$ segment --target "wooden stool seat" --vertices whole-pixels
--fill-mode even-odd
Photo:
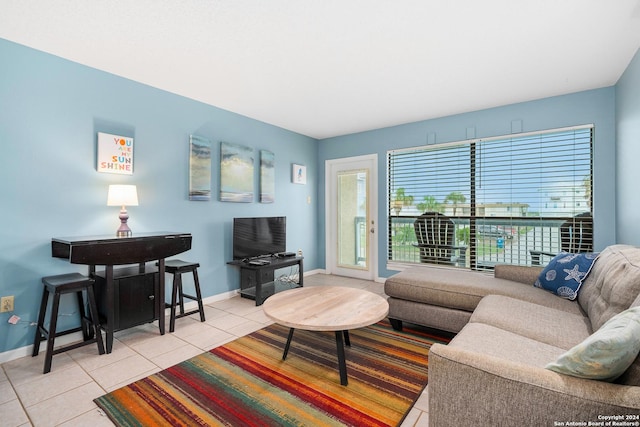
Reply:
[[[93,343],[97,343],[99,354],[105,353],[100,327],[98,314],[93,287],[94,280],[79,273],[71,273],[45,277],[41,279],[44,286],[33,348],[32,357],[38,356],[41,341],[48,340],[43,373],[50,373],[53,355]],[[61,331],[57,331],[57,322],[60,296],[69,293],[76,293],[79,307],[81,326],[76,328]],[[58,348],[54,350],[54,343],[56,337],[73,333],[80,331],[83,333],[83,341]],[[50,293],[53,297],[49,327],[45,329],[44,322]],[[89,317],[85,311],[83,295],[83,291],[86,291],[89,311]]]
[[[175,328],[175,319],[179,318],[197,313],[199,313],[201,322],[205,322],[205,317],[201,294],[197,269],[200,265],[197,263],[189,262],[178,259],[165,260],[165,272],[173,275],[173,284],[171,304],[166,304],[167,307],[171,308],[170,323],[170,332],[174,332]],[[182,274],[191,272],[193,274],[196,296],[183,293],[182,278]],[[184,304],[184,298],[198,302],[198,308],[185,313]],[[176,307],[179,301],[180,313],[176,315]]]

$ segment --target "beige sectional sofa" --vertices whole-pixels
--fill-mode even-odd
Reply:
[[[553,371],[545,367],[598,331],[608,320],[631,307],[640,306],[640,248],[617,244],[602,251],[582,285],[574,302],[532,285],[543,268],[496,265],[494,275],[451,269],[417,267],[406,270],[386,279],[385,292],[389,297],[389,317],[396,328],[401,328],[403,321],[458,333],[448,345],[432,345],[429,355],[429,421],[433,426],[488,425],[586,425],[590,422],[605,425],[640,425],[640,357],[614,382],[582,378]],[[612,424],[621,421],[633,424]]]

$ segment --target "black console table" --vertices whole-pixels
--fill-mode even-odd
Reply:
[[[190,233],[156,232],[154,233],[141,233],[130,237],[100,236],[91,236],[52,238],[52,257],[67,259],[70,263],[88,265],[90,276],[96,278],[98,305],[101,309],[103,318],[101,325],[106,334],[106,352],[110,353],[112,349],[114,331],[143,323],[148,323],[158,319],[160,335],[165,333],[165,277],[164,273],[165,258],[187,251],[191,249],[192,237]],[[114,275],[114,265],[125,265],[138,263],[137,267],[119,270]],[[157,261],[158,269],[146,267],[145,262]],[[105,266],[104,272],[96,273],[96,264]],[[144,306],[135,308],[140,312],[130,313],[131,308],[139,304]]]
[[[240,296],[255,300],[257,306],[262,304],[266,298],[280,291],[304,286],[303,285],[303,256],[281,257],[272,256],[259,258],[259,260],[265,260],[270,262],[262,265],[255,265],[245,260],[236,260],[226,263],[229,265],[235,266],[240,268]],[[299,265],[298,283],[275,280],[275,270],[291,266]]]

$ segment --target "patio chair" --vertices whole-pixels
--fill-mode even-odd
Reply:
[[[574,217],[563,223],[560,228],[561,251],[572,253],[584,253],[593,251],[593,219],[590,212],[585,212]],[[541,255],[554,257],[558,254],[544,251],[530,250],[532,265],[541,265]]]
[[[413,245],[420,249],[420,262],[424,263],[453,265],[460,262],[464,267],[466,247],[462,246],[455,246],[455,226],[453,222],[449,217],[437,212],[425,212],[415,220],[414,227],[417,243]]]

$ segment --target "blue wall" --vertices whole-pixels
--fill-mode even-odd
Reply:
[[[238,289],[239,273],[225,263],[231,259],[231,223],[234,216],[287,215],[288,250],[304,249],[306,271],[319,268],[317,237],[317,141],[313,139],[182,97],[65,60],[0,39],[0,143],[3,153],[0,160],[0,219],[0,296],[15,295],[15,313],[23,320],[15,327],[6,323],[11,313],[0,313],[0,353],[31,345],[35,329],[30,323],[36,321],[42,286],[40,280],[42,276],[74,271],[86,272],[86,268],[51,257],[50,238],[56,236],[114,234],[119,224],[117,207],[106,207],[107,188],[110,183],[137,184],[140,205],[128,208],[132,232],[184,231],[193,233],[193,249],[181,257],[199,262],[203,295],[207,297]],[[275,152],[276,165],[276,202],[272,204],[249,203],[223,203],[216,199],[219,188],[219,146],[220,140]],[[213,144],[213,202],[188,201],[188,162],[190,133],[210,139]],[[96,172],[96,132],[104,132],[133,137],[135,141],[134,174],[129,176]],[[291,163],[307,165],[308,185],[291,184]],[[256,155],[255,189],[258,189],[258,159]],[[75,311],[72,303],[61,312]]]
[[[466,140],[468,133],[477,138],[510,134],[515,126],[522,132],[534,131],[586,124],[595,124],[594,187],[594,215],[597,219],[594,235],[596,249],[600,249],[615,242],[615,186],[615,87],[606,88],[512,105],[354,134],[327,139],[320,141],[318,162],[319,212],[324,212],[324,165],[326,160],[374,153],[378,154],[378,181],[377,186],[379,231],[378,236],[379,277],[387,277],[396,272],[386,269],[386,187],[387,172],[386,159],[387,150],[408,147],[426,145],[430,134],[434,134],[436,143]],[[324,253],[324,223],[321,222],[318,236],[320,258]]]
[[[640,154],[640,57],[638,53],[616,87],[594,90],[317,141],[301,135],[5,41],[0,38],[0,145],[4,150],[0,162],[0,195],[2,202],[0,240],[0,296],[16,295],[16,313],[23,320],[14,327],[7,323],[10,313],[0,313],[0,353],[27,347],[32,342],[42,276],[86,269],[50,257],[50,237],[113,233],[118,225],[118,208],[106,206],[107,185],[113,183],[137,184],[141,206],[129,208],[131,228],[136,232],[164,230],[191,232],[194,236],[193,249],[183,257],[201,262],[201,280],[205,297],[225,293],[238,287],[238,272],[224,264],[231,259],[231,219],[236,216],[287,215],[289,250],[304,249],[306,271],[325,267],[324,176],[325,160],[376,153],[378,157],[378,219],[384,223],[386,216],[386,150],[427,144],[428,135],[434,135],[437,143],[464,140],[471,131],[476,138],[510,134],[514,125],[524,132],[591,123],[595,124],[594,209],[597,220],[595,235],[597,249],[619,241],[640,246],[640,226],[636,220],[640,202],[634,190],[640,174],[635,160]],[[219,141],[225,141],[273,151],[276,157],[276,204],[244,204],[188,201],[188,143],[190,133],[210,139],[214,144],[212,189],[219,191]],[[135,138],[134,174],[130,176],[96,173],[96,132],[116,133]],[[386,230],[379,229],[379,277],[386,277],[395,272],[385,269]],[[308,185],[291,184],[291,163],[307,165]]]
[[[640,169],[639,165],[640,155],[640,49],[638,51],[616,86],[617,157],[617,180],[616,184],[617,196],[617,214],[616,218],[618,242],[635,245],[640,245],[640,200],[638,184],[640,183]]]

